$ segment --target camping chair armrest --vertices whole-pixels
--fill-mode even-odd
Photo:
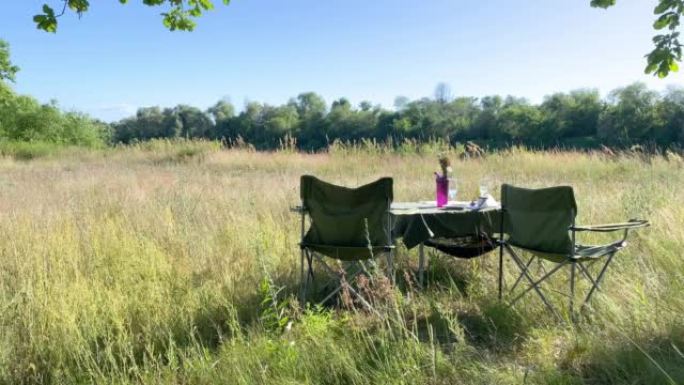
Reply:
[[[300,248],[319,247],[326,247],[342,249],[364,249],[368,247],[364,246],[341,246],[321,244],[311,244],[300,242],[299,244]],[[394,245],[379,245],[377,246],[370,246],[374,249],[379,249],[392,250],[397,247]]]
[[[580,232],[584,231],[595,232],[609,232],[622,231],[624,232],[621,240],[614,243],[624,246],[630,230],[651,226],[647,220],[631,219],[627,222],[623,223],[606,224],[587,226],[572,226],[571,229],[574,232]]]
[[[586,231],[595,232],[611,232],[623,230],[629,230],[646,227],[650,225],[647,220],[642,220],[632,219],[627,222],[623,223],[605,224],[584,226],[580,225],[572,226],[570,230],[578,232]]]
[[[298,206],[294,206],[290,207],[290,212],[293,212],[303,214],[307,212],[306,208],[305,207],[301,205],[296,205]]]

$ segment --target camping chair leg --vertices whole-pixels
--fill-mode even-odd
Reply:
[[[382,318],[382,317],[363,296],[354,289],[347,283],[345,283],[347,290],[358,299],[361,303],[367,310],[371,311],[377,315],[378,317]],[[340,289],[342,288],[341,286]]]
[[[304,295],[304,249],[302,249],[299,257],[299,303],[303,305],[305,300]]]
[[[570,278],[570,287],[569,308],[569,312],[571,320],[573,323],[575,321],[574,312],[574,306],[575,276],[576,262],[572,261],[574,262],[569,262],[571,263]]]
[[[320,302],[319,300],[319,305],[323,305],[324,304],[331,298],[335,295],[343,288],[343,284],[342,284],[336,288],[331,292],[323,299]]]
[[[372,274],[368,271],[368,269],[363,261],[358,261],[357,260],[356,265],[360,269],[351,275],[351,279],[352,278],[357,274],[361,272],[368,276],[372,278]],[[376,266],[377,265],[373,264],[373,270],[375,271]]]
[[[380,316],[380,315],[361,294],[357,291],[345,280],[341,282],[341,284],[330,293],[322,300],[318,304],[323,304],[335,295],[345,288],[353,295],[357,298],[366,309],[373,312],[377,315]],[[351,280],[356,277],[364,269],[359,269],[350,276]]]
[[[302,264],[307,263],[309,268],[302,267],[304,274],[302,282],[301,292],[301,296],[302,306],[306,303],[307,299],[309,283],[310,281],[313,282],[313,258],[312,251],[303,249],[302,252]]]
[[[330,275],[334,276],[341,281],[341,284],[330,293],[322,300],[318,304],[323,304],[335,295],[346,285],[350,290],[350,285],[344,280],[342,275],[334,271],[326,262],[321,259],[318,259],[321,265]],[[368,274],[362,264],[355,264],[356,270],[349,274],[349,280],[353,280],[359,273],[365,272]]]
[[[498,280],[498,293],[499,301],[501,301],[503,296],[503,259],[504,245],[503,241],[500,241],[499,265]]]
[[[543,302],[550,311],[557,317],[562,320],[562,319],[558,313],[555,309],[548,301],[541,291],[538,285],[549,277],[556,272],[568,262],[560,263],[553,269],[541,278],[535,282],[529,275],[527,271],[523,270],[524,266],[522,262],[512,249],[508,245],[507,248],[513,259],[518,266],[524,273],[525,278],[529,281],[530,285],[527,289],[520,294],[509,303],[512,305],[525,295],[525,294],[534,289],[540,297]]]
[[[422,289],[423,288],[424,280],[424,268],[425,260],[424,249],[424,245],[421,243],[419,246],[419,256],[418,277],[419,285]]]
[[[585,306],[590,300],[595,290],[599,289],[599,285],[601,282],[606,271],[614,256],[616,252],[613,252],[608,255],[608,258],[606,262],[602,268],[597,278],[595,283],[590,290],[582,305],[582,308],[586,307]]]
[[[593,285],[597,285],[596,281],[595,280],[591,275],[588,270],[582,263],[578,263],[578,266],[583,274],[592,284]],[[599,288],[598,288],[599,290],[601,289]]]
[[[392,220],[392,216],[390,212],[391,208],[391,203],[392,202],[388,201],[387,206],[387,229],[388,245],[389,249],[387,251],[387,271],[388,277],[392,286],[394,286],[396,282],[395,282],[394,259],[394,243],[392,231],[393,227]]]
[[[304,282],[305,278],[308,281],[309,275],[309,271],[305,277],[305,269],[304,267],[306,250],[301,246],[300,247],[300,304],[303,306],[306,300],[306,283]],[[301,219],[300,224],[300,245],[303,244],[305,235],[305,212],[302,210],[300,214]],[[311,269],[311,265],[309,265],[309,270]]]
[[[321,258],[319,258],[319,262],[328,273],[333,276],[339,279],[343,278],[341,274],[337,272],[332,268]],[[352,279],[357,275],[362,272],[368,275],[368,273],[363,265],[358,263],[353,266],[357,269],[354,271],[347,275]]]
[[[524,273],[521,273],[510,290],[510,293],[514,292],[518,285],[521,281],[524,275]],[[531,265],[535,258],[536,257],[532,256],[525,266],[524,271],[528,271],[530,265]]]
[[[390,251],[388,251],[386,256],[387,266],[387,276],[393,286],[395,283],[394,269],[393,262],[393,253],[390,249]]]

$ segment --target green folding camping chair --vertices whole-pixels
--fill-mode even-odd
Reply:
[[[387,273],[391,280],[393,276],[393,247],[390,207],[393,197],[393,179],[383,178],[369,184],[356,188],[348,188],[327,183],[312,176],[301,176],[302,217],[301,222],[302,239],[300,244],[301,250],[301,300],[306,301],[309,283],[313,281],[314,275],[313,266],[315,261],[328,273],[337,279],[338,285],[319,303],[325,303],[344,288],[365,306],[371,308],[369,304],[351,284],[362,273],[369,275],[365,262],[384,252],[387,259]],[[347,267],[334,269],[325,261],[326,257],[342,262]],[[308,214],[310,226],[305,233],[305,218]],[[305,259],[308,267],[305,274]]]
[[[541,284],[565,266],[570,267],[569,288],[569,313],[574,320],[574,306],[576,275],[577,271],[588,280],[591,286],[581,305],[581,309],[589,302],[603,279],[607,269],[616,253],[625,247],[628,234],[630,230],[648,226],[648,220],[633,220],[623,223],[589,226],[578,226],[574,223],[577,212],[576,203],[572,187],[565,186],[537,189],[526,189],[504,184],[501,190],[502,212],[501,229],[499,283],[499,299],[503,294],[503,253],[505,249],[521,272],[510,290],[511,296],[524,278],[529,283],[528,287],[513,297],[509,304],[514,304],[526,294],[534,290],[549,310],[560,318],[560,315],[544,294]],[[581,232],[613,232],[624,231],[621,239],[605,245],[591,246],[576,244],[576,233]],[[530,274],[531,266],[535,259],[550,261],[557,264],[547,272],[540,262],[540,268],[542,276],[535,280]],[[520,249],[532,255],[526,263],[514,249]],[[600,268],[597,275],[590,270],[594,264],[601,260],[605,261]]]

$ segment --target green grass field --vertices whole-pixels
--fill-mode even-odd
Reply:
[[[580,224],[616,222],[635,217],[649,218],[653,226],[634,234],[627,249],[618,256],[590,310],[575,327],[556,321],[533,295],[511,309],[496,300],[497,253],[464,263],[438,254],[431,255],[427,289],[419,292],[408,283],[395,290],[381,283],[369,289],[383,318],[355,309],[300,309],[294,299],[299,274],[298,219],[288,208],[298,203],[299,175],[310,173],[337,184],[358,185],[382,176],[394,176],[396,201],[431,199],[434,187],[432,173],[437,167],[435,148],[427,147],[390,151],[378,146],[351,147],[335,146],[328,154],[301,154],[287,150],[271,153],[219,149],[214,143],[154,143],[96,151],[66,151],[27,161],[4,157],[0,167],[0,383],[96,384],[422,384],[684,384],[684,203],[684,161],[677,156],[645,158],[636,154],[613,158],[574,152],[542,153],[515,149],[488,155],[484,160],[454,161],[462,198],[474,196],[480,176],[488,175],[497,186],[504,182],[533,187],[570,183],[576,189]],[[410,281],[418,256],[400,246],[397,257],[399,274]],[[597,242],[606,238],[588,237],[583,242]],[[562,275],[553,284],[565,288]]]

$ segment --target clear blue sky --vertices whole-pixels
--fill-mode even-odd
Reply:
[[[220,6],[199,20],[198,28],[191,33],[165,31],[158,14],[164,9],[145,7],[135,0],[122,7],[117,0],[93,0],[91,10],[79,20],[74,14],[62,18],[57,35],[36,30],[31,18],[45,1],[58,6],[58,0],[5,0],[0,13],[0,37],[11,44],[13,61],[22,68],[14,89],[46,101],[57,99],[63,108],[80,110],[109,121],[132,114],[137,107],[154,105],[169,106],[185,103],[204,108],[223,98],[229,98],[240,109],[247,99],[279,104],[304,91],[317,91],[329,102],[343,95],[355,103],[366,99],[390,108],[398,94],[413,99],[431,95],[437,82],[448,82],[454,95],[481,96],[492,94],[524,96],[537,103],[548,93],[585,87],[598,88],[604,95],[612,89],[639,80],[658,90],[669,84],[684,84],[683,74],[676,74],[663,81],[643,74],[644,54],[651,50],[653,0],[619,0],[617,6],[606,11],[589,7],[589,0],[233,0],[230,6]]]

